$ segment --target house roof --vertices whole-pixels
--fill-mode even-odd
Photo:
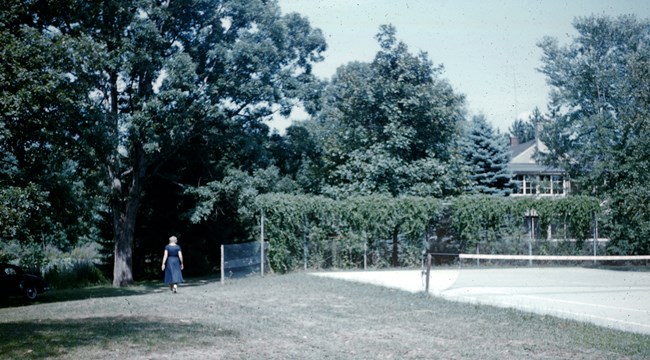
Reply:
[[[535,164],[509,164],[509,168],[514,175],[522,174],[525,175],[531,174],[550,175],[561,175],[565,173],[562,169]]]
[[[511,147],[511,158],[513,159],[520,155],[522,153],[530,148],[535,146],[536,144],[536,140],[534,139]]]
[[[509,165],[510,169],[514,175],[521,174],[536,174],[549,175],[562,174],[566,173],[561,169],[547,166],[538,163],[535,156],[538,151],[544,151],[548,148],[537,139],[533,139],[524,143],[517,145],[511,147],[511,159]]]

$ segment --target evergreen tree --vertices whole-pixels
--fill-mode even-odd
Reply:
[[[530,115],[527,120],[518,119],[513,122],[508,131],[510,135],[516,137],[520,143],[524,143],[536,138],[537,127],[543,122],[544,118],[539,109],[540,108],[535,107]]]
[[[534,129],[530,123],[524,120],[520,119],[516,119],[512,124],[509,129],[509,134],[517,139],[520,143],[524,143],[533,139],[534,139]]]
[[[471,184],[468,188],[470,192],[475,192],[488,194],[505,195],[511,194],[515,184],[512,180],[512,175],[508,167],[510,156],[506,138],[489,125],[484,115],[473,116],[471,122],[469,122],[461,142],[461,152],[466,165],[469,169],[470,173]]]

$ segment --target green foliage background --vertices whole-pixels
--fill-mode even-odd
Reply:
[[[548,113],[541,123],[541,140],[548,146],[549,152],[542,159],[545,163],[565,169],[571,178],[573,193],[597,194],[610,210],[602,216],[606,222],[610,251],[620,254],[648,254],[650,250],[650,214],[648,210],[648,186],[650,175],[650,21],[631,15],[612,17],[594,15],[574,20],[577,35],[568,44],[548,36],[538,44],[543,52],[541,71],[546,77],[551,89],[551,99]]]
[[[443,65],[434,65],[426,53],[412,54],[391,25],[381,26],[376,37],[380,49],[371,62],[351,62],[340,67],[329,82],[314,76],[311,66],[324,58],[325,36],[299,14],[282,14],[277,2],[262,0],[215,0],[158,2],[130,0],[40,2],[7,0],[0,4],[0,259],[43,269],[54,263],[47,250],[54,247],[71,260],[74,249],[89,244],[103,244],[91,262],[101,267],[114,262],[113,285],[129,284],[134,278],[160,277],[159,264],[163,246],[171,234],[179,235],[192,276],[216,271],[220,244],[255,239],[261,210],[266,217],[271,263],[277,271],[290,271],[303,266],[303,251],[308,250],[308,267],[339,267],[417,265],[426,250],[521,253],[530,239],[524,218],[534,215],[537,253],[564,252],[581,253],[597,219],[603,236],[611,238],[607,251],[617,254],[650,254],[650,170],[650,86],[650,22],[630,16],[582,18],[574,23],[579,35],[568,46],[547,37],[539,45],[544,55],[541,69],[553,90],[547,115],[535,109],[529,123],[516,122],[510,130],[523,141],[537,133],[549,149],[546,164],[565,168],[572,182],[571,195],[560,199],[462,195],[471,192],[508,194],[507,149],[479,155],[494,146],[473,147],[463,154],[459,147],[467,111],[464,97],[443,76]],[[299,104],[313,117],[282,134],[272,133],[265,122],[278,114],[287,116]],[[553,248],[550,236],[568,240]],[[94,274],[94,269],[79,268],[80,273]],[[499,166],[479,167],[480,162]]]
[[[436,228],[448,222],[453,237],[451,249],[461,252],[472,251],[480,243],[495,251],[510,253],[518,249],[500,247],[510,239],[525,237],[524,216],[536,211],[542,230],[553,224],[566,225],[566,236],[576,238],[576,248],[581,247],[584,240],[590,236],[594,215],[601,211],[597,199],[583,196],[568,197],[559,199],[539,198],[500,197],[484,195],[475,195],[444,199],[428,197],[393,197],[385,195],[377,195],[335,200],[320,196],[276,194],[264,194],[256,198],[256,205],[263,210],[265,221],[265,238],[270,243],[269,258],[272,268],[276,271],[285,272],[297,269],[304,265],[303,261],[305,240],[309,248],[308,268],[330,267],[359,267],[363,264],[364,243],[368,256],[369,267],[383,267],[389,264],[390,252],[386,245],[394,228],[399,225],[400,235],[400,266],[419,266],[424,251],[429,251],[440,241],[446,241],[435,237]],[[336,247],[337,252],[345,258],[335,263],[325,258],[332,247]]]

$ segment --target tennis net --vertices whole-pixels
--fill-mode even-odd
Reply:
[[[423,274],[425,290],[444,290],[453,288],[474,287],[519,287],[536,286],[543,283],[547,286],[559,286],[574,277],[579,277],[588,272],[592,274],[586,277],[597,283],[598,277],[606,275],[601,271],[629,271],[650,272],[650,255],[616,256],[584,256],[512,255],[486,254],[464,254],[430,254],[427,260]],[[442,275],[445,277],[436,279]]]
[[[628,267],[636,267],[643,268],[650,265],[650,255],[609,256],[605,255],[596,256],[550,255],[510,255],[488,254],[458,254],[458,263],[461,267],[472,266],[497,267],[536,266],[550,266],[561,267],[565,266],[604,267],[618,267],[621,269]]]

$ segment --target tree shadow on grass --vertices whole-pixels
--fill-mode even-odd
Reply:
[[[15,307],[30,305],[80,300],[96,298],[118,297],[144,295],[160,292],[169,291],[168,286],[159,281],[143,281],[130,286],[115,288],[109,285],[96,286],[83,288],[56,290],[51,290],[43,294],[40,294],[36,301],[30,301],[22,297],[0,298],[0,308]],[[219,282],[219,279],[209,278],[190,278],[181,286],[185,288],[203,286],[210,284]]]
[[[112,349],[128,347],[139,349],[144,352],[163,350],[172,346],[178,341],[185,343],[218,337],[238,337],[239,333],[233,330],[225,330],[201,324],[179,323],[160,318],[134,317],[97,317],[93,318],[37,321],[33,322],[22,322],[0,323],[0,352],[3,358],[37,358],[68,357],[76,351],[83,352],[84,358],[92,358]]]

